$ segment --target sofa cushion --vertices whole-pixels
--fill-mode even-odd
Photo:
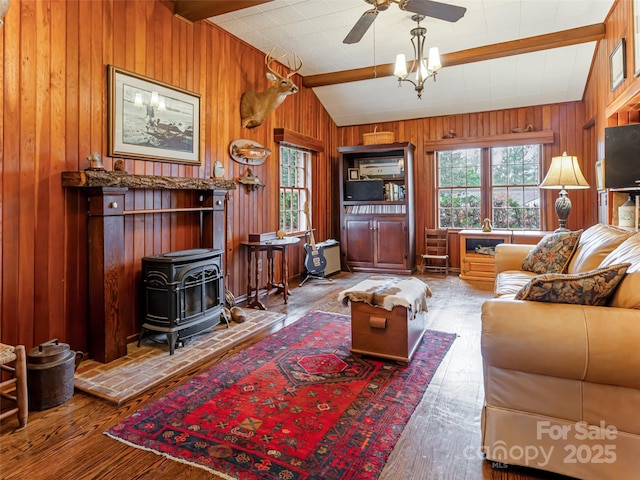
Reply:
[[[615,307],[640,309],[640,233],[636,233],[627,239],[607,256],[599,266],[602,267],[628,262],[632,264],[627,271],[627,273],[618,286],[610,300],[609,306]]]
[[[596,224],[585,230],[581,236],[574,255],[569,264],[567,273],[579,273],[591,271],[599,266],[606,256],[634,233],[614,226],[601,224]]]
[[[524,259],[522,265],[522,270],[529,271],[539,274],[550,273],[562,273],[566,272],[567,267],[575,250],[583,230],[579,230],[574,232],[561,232],[545,235],[536,246]]]
[[[545,302],[603,306],[607,305],[609,299],[618,284],[622,279],[631,263],[622,263],[579,274],[544,274],[535,277],[516,294],[515,299]]]
[[[514,295],[537,274],[536,273],[519,270],[508,270],[503,272],[502,272],[496,277],[495,281],[494,296],[499,297],[507,295]]]

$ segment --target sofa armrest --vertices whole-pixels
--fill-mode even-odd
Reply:
[[[514,244],[508,244],[504,243],[496,246],[495,255],[495,273],[497,274],[503,271],[512,270],[521,270],[521,266],[524,259],[527,255],[536,245]]]
[[[546,303],[499,298],[485,301],[482,307],[481,351],[485,364],[499,368],[544,375],[640,389],[640,351],[637,347],[640,343],[640,314],[634,309]]]

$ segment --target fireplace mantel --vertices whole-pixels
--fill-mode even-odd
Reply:
[[[106,187],[140,189],[169,189],[192,190],[231,190],[236,189],[236,183],[232,180],[161,176],[135,175],[124,172],[113,172],[93,170],[73,171],[62,172],[62,186],[67,187],[82,187],[86,188],[99,187]]]
[[[124,283],[125,216],[131,214],[144,214],[198,212],[201,231],[201,247],[225,250],[226,212],[228,190],[237,189],[234,180],[138,175],[116,172],[86,170],[62,172],[62,186],[68,188],[80,188],[88,197],[89,310],[89,354],[95,360],[106,364],[127,354],[127,338],[125,329],[120,323],[120,301],[133,286]],[[198,204],[190,208],[179,208],[136,210],[126,210],[125,205],[125,196],[130,189],[183,190],[200,191]]]

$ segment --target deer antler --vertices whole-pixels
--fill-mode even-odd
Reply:
[[[300,70],[303,64],[302,60],[297,57],[297,54],[294,53],[294,68],[292,68],[288,60],[287,64],[290,70],[286,77],[289,78]],[[299,60],[299,64],[298,66],[298,62]]]
[[[272,53],[275,48],[276,47],[273,47],[266,56],[265,59],[265,64],[269,72],[270,72],[279,78],[283,78],[276,70],[271,67],[271,62],[283,58],[287,55],[286,53],[278,57],[273,57]]]

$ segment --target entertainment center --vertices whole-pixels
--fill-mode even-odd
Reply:
[[[382,273],[411,274],[415,269],[415,239],[413,169],[414,144],[407,142],[397,142],[388,144],[339,147],[341,243],[343,259],[350,270]]]

